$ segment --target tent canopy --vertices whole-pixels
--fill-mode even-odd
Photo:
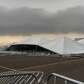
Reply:
[[[32,37],[28,38],[23,42],[21,43],[26,44],[28,44],[37,45],[51,51],[56,53],[63,54],[77,54],[84,53],[84,45],[81,44],[76,41],[70,39],[66,37],[60,37],[50,40],[44,37],[45,38],[41,37],[42,38],[34,37],[30,38]]]

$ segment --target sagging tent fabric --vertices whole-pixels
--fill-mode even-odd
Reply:
[[[84,45],[84,39],[78,41],[79,43]]]
[[[33,44],[37,45],[45,42],[46,40],[47,42],[47,39],[43,37],[41,37],[31,36],[27,38],[18,44],[23,44],[21,43],[26,44]]]
[[[57,38],[47,43],[43,43],[45,44],[39,45],[45,48],[50,49],[52,51],[56,52],[60,54],[75,54],[84,53],[84,45],[81,44],[75,41],[65,37],[63,38]]]
[[[50,41],[50,39],[53,39],[52,36],[48,36],[44,35],[45,36],[41,35],[31,35],[33,36],[26,37],[23,41],[18,44],[20,44],[24,43],[25,44],[34,44],[41,45],[42,44]]]
[[[40,36],[42,37],[38,36],[29,36],[31,37],[27,38],[20,43],[21,44],[26,44],[37,45],[49,50],[56,53],[63,54],[79,54],[84,53],[84,45],[79,43],[78,42],[66,37],[60,37],[52,38],[52,40],[49,39],[45,37]]]
[[[50,40],[44,37],[45,38],[37,38],[39,37],[35,38],[37,37],[33,38],[30,37],[29,39],[26,39],[26,44],[36,44],[50,50],[56,53],[63,54],[77,54],[84,53],[84,45],[81,44],[76,41],[70,39],[66,37],[59,37],[55,39]],[[25,44],[25,40],[23,43]]]

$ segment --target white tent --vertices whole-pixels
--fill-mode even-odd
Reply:
[[[84,45],[81,44],[73,40],[66,38],[65,37],[64,44],[64,54],[77,54],[84,53]]]
[[[77,54],[84,53],[84,45],[81,44],[76,41],[70,39],[65,37],[60,37],[50,40],[44,37],[40,37],[39,35],[39,37],[35,36],[36,37],[32,36],[28,38],[21,43],[26,44],[33,44],[38,45],[45,48],[57,53],[62,54]]]
[[[84,44],[84,39],[80,40],[78,42],[82,44]]]
[[[24,41],[23,39],[23,42],[20,43],[27,44],[31,44],[40,45],[47,42],[49,40],[45,37],[39,36],[29,36],[31,37],[27,37]]]
[[[61,37],[63,38],[57,38],[48,42],[41,45],[39,45],[50,50],[57,53],[64,54],[75,54],[84,53],[84,45],[81,44],[68,38],[64,37],[65,38]]]
[[[19,44],[21,43],[26,44],[35,44],[35,45],[40,43],[40,42],[42,38],[34,36],[29,36],[31,37],[27,37],[21,42]]]

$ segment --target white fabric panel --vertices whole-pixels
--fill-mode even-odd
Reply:
[[[61,54],[75,54],[84,53],[84,45],[79,43],[78,42],[65,37],[57,37],[59,38],[55,37],[57,38],[50,40],[48,38],[40,36],[36,37],[38,36],[30,36],[30,37],[23,41],[22,43],[25,44],[32,44],[39,45],[54,52]]]

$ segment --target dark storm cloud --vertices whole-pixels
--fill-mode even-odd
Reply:
[[[52,32],[53,31],[51,27],[52,27],[50,20],[51,16],[50,18],[49,15],[46,13],[48,12],[46,12],[41,9],[34,9],[23,7],[24,8],[19,8],[7,11],[3,11],[5,10],[0,11],[0,32],[1,34],[5,33],[6,34],[15,33],[19,34],[17,33],[22,33],[25,34],[23,33],[38,32]]]
[[[22,8],[12,9],[14,10],[9,10],[7,11],[3,9],[5,8],[1,8],[0,11],[0,34],[15,34],[13,33],[17,34],[24,33],[22,34],[29,33],[33,33],[44,32],[42,33],[47,32],[47,33],[50,32],[64,33],[69,32],[78,32],[83,33],[84,31],[84,8],[82,7],[80,7],[70,8],[64,11],[61,11],[55,14],[54,12],[54,14],[48,13],[45,11],[41,9],[35,9],[23,7]]]

